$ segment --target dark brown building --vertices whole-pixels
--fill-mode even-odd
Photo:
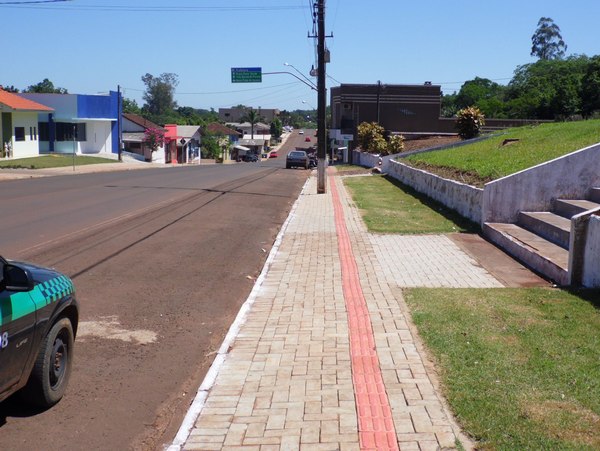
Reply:
[[[440,130],[441,86],[426,83],[422,85],[359,84],[342,84],[331,89],[332,129],[337,130],[333,135],[355,135],[357,126],[363,122],[377,122],[388,131],[406,134],[415,133],[437,133],[447,131]]]

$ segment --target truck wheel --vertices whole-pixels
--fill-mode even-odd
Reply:
[[[42,342],[41,346],[28,382],[23,391],[27,400],[34,404],[47,408],[57,403],[63,396],[67,386],[71,371],[73,358],[74,336],[71,322],[66,318],[62,318],[54,324]]]

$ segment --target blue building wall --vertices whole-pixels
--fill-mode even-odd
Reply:
[[[80,118],[100,118],[117,120],[118,116],[118,112],[116,99],[117,93],[111,91],[109,96],[91,95],[77,95],[77,116]]]
[[[56,135],[54,122],[79,120],[80,119],[109,119],[111,122],[111,153],[118,153],[119,145],[120,141],[119,134],[118,118],[122,109],[121,100],[118,93],[114,91],[110,91],[109,95],[61,94],[50,94],[28,93],[18,94],[21,96],[51,107],[55,110],[53,117],[49,119],[47,113],[39,114],[39,121],[42,122],[48,121],[50,139],[49,148],[50,152],[55,151],[55,135]]]

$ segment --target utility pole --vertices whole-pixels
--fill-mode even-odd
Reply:
[[[381,86],[381,82],[382,81],[378,80],[377,85],[378,85],[377,92],[377,124],[381,125],[380,124],[380,104]]]
[[[318,141],[317,152],[318,161],[317,170],[317,194],[324,194],[326,190],[326,142],[326,87],[325,36],[325,0],[318,0],[317,12],[318,38],[317,46],[318,62],[317,72],[318,110],[318,130],[317,137]]]
[[[118,84],[117,97],[117,122],[118,144],[118,161],[122,163],[122,105],[121,88]]]

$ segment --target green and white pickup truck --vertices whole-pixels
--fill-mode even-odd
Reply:
[[[50,407],[61,399],[66,389],[71,371],[75,338],[77,330],[79,313],[73,283],[68,277],[54,270],[25,263],[10,261],[0,257],[0,402],[20,389],[23,396],[28,402],[44,407]]]

